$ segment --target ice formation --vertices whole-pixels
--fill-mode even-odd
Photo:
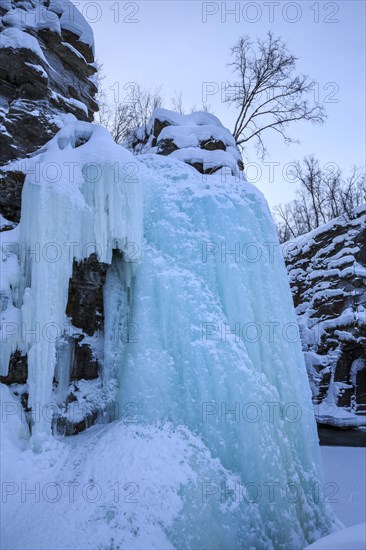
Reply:
[[[50,432],[52,411],[46,411],[51,402],[52,383],[56,367],[57,346],[62,340],[68,321],[65,314],[68,296],[68,286],[72,273],[73,259],[82,260],[95,253],[101,263],[112,264],[113,250],[129,251],[131,243],[135,244],[137,259],[142,250],[142,198],[140,180],[131,176],[132,155],[115,144],[106,130],[101,127],[76,121],[71,114],[66,125],[41,151],[38,155],[29,161],[26,169],[27,175],[22,196],[22,214],[20,227],[15,230],[19,234],[18,249],[20,272],[18,280],[12,282],[14,305],[10,304],[17,330],[3,336],[3,368],[6,372],[10,354],[18,348],[28,352],[28,378],[30,406],[41,411],[39,420],[33,425],[32,444],[36,449]],[[67,372],[59,377],[64,386],[67,382]],[[9,245],[12,232],[7,232],[5,239]],[[10,331],[7,324],[4,329]]]
[[[145,233],[145,255],[136,277],[132,318],[139,328],[138,342],[130,343],[120,374],[120,408],[130,401],[136,404],[140,421],[146,424],[166,422],[186,426],[200,437],[224,468],[238,476],[242,484],[255,483],[264,491],[271,485],[282,489],[289,482],[301,487],[302,497],[292,506],[287,498],[273,502],[264,497],[256,505],[240,500],[237,504],[241,511],[241,521],[228,527],[223,540],[215,531],[194,529],[199,504],[189,505],[171,533],[174,544],[181,548],[187,539],[194,548],[212,548],[219,537],[222,547],[239,548],[298,548],[330,526],[324,503],[316,503],[314,488],[320,478],[318,440],[311,403],[311,396],[286,272],[273,224],[266,202],[257,190],[247,183],[223,174],[203,176],[190,167],[171,158],[148,155],[140,160],[151,173],[144,187]]]
[[[120,422],[104,430],[88,448],[72,451],[69,460],[78,465],[97,445],[97,472],[113,484],[113,477],[105,465],[142,487],[141,505],[126,517],[114,510],[124,527],[122,533],[116,520],[117,543],[121,547],[166,548],[248,548],[286,550],[300,549],[332,530],[332,516],[324,499],[317,434],[308,383],[286,271],[268,206],[260,193],[246,181],[220,171],[213,175],[203,175],[174,157],[149,154],[136,157],[114,144],[104,129],[71,120],[29,164],[24,192],[19,238],[26,248],[13,294],[16,303],[11,306],[27,327],[63,326],[72,264],[69,257],[54,261],[58,246],[48,249],[50,243],[75,243],[72,256],[79,260],[96,251],[99,260],[110,265],[104,290],[106,312],[103,375],[107,380],[118,376]],[[67,364],[67,355],[57,367],[57,346],[53,338],[35,341],[27,341],[30,403],[44,406],[49,402],[55,368]],[[33,426],[32,445],[38,449],[51,430],[47,417]],[[93,510],[92,520],[99,519],[114,507],[104,498]],[[126,341],[122,333],[127,319],[135,324],[135,337]],[[95,464],[85,471],[74,470],[77,478],[94,479]],[[94,547],[96,541],[79,536],[77,548]],[[34,262],[33,243],[47,253]],[[138,179],[130,183],[132,161],[137,168]],[[30,540],[36,540],[35,527],[29,524]],[[75,541],[67,539],[60,544],[75,548]],[[68,378],[65,372],[61,389],[66,387]],[[16,333],[8,346],[21,339]],[[59,479],[64,479],[62,464]]]

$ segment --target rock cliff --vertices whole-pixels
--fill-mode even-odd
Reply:
[[[309,377],[313,392],[316,416],[319,422],[340,426],[357,426],[366,424],[366,205],[356,211],[353,219],[347,219],[342,216],[315,230],[285,245],[283,249],[299,323]]]
[[[8,220],[19,222],[21,194],[24,179],[21,161],[8,166],[9,162],[24,158],[49,141],[62,126],[65,115],[71,112],[79,120],[92,121],[94,113],[98,108],[95,97],[97,91],[95,72],[93,33],[89,25],[70,1],[57,2],[56,0],[0,0],[0,46],[1,50],[0,65],[0,166],[8,165],[0,174],[0,213]]]

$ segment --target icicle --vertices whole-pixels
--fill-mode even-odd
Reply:
[[[103,376],[104,383],[113,379],[117,381],[119,368],[122,363],[122,359],[128,337],[128,333],[130,320],[129,287],[129,281],[126,281],[126,272],[129,268],[128,263],[124,262],[123,258],[121,254],[115,254],[111,265],[108,271],[104,291],[104,308],[105,322],[104,324],[105,334]]]
[[[140,182],[136,176],[131,180],[131,171],[136,165],[131,154],[115,144],[106,129],[90,124],[71,120],[44,148],[41,155],[30,161],[22,196],[21,243],[24,243],[24,254],[21,260],[20,288],[22,319],[28,352],[29,388],[29,400],[32,408],[41,410],[40,418],[33,424],[31,444],[35,450],[41,448],[42,442],[50,433],[50,421],[48,409],[51,399],[52,384],[57,358],[57,348],[67,325],[65,314],[68,297],[68,284],[72,274],[73,260],[81,261],[95,252],[100,262],[111,263],[114,248],[128,253],[132,243],[138,259],[142,249],[142,199]],[[58,367],[58,375],[65,385],[67,379],[66,364]]]
[[[55,375],[57,382],[56,403],[60,404],[65,402],[68,394],[70,379],[70,369],[72,362],[74,353],[73,342],[71,339],[65,338],[59,341],[56,350],[56,368]]]

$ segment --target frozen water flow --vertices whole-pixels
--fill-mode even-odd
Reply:
[[[99,261],[108,264],[112,263],[113,249],[128,252],[132,243],[136,243],[137,257],[142,249],[142,203],[140,182],[136,176],[131,177],[131,167],[135,166],[131,155],[113,142],[107,131],[100,127],[75,121],[69,116],[69,123],[49,142],[40,155],[29,161],[22,199],[22,215],[20,227],[20,241],[24,246],[22,257],[19,295],[22,323],[27,329],[27,337],[30,405],[42,411],[51,401],[52,382],[56,366],[57,342],[63,337],[62,330],[67,324],[65,314],[68,297],[68,284],[72,274],[73,260],[83,260],[95,252]],[[32,434],[32,443],[36,448],[50,432],[49,414],[41,414],[40,421],[35,423]],[[68,376],[62,369],[59,373],[60,393],[64,394]],[[60,350],[61,364],[66,365],[63,354],[68,352]]]
[[[29,163],[23,194],[19,242],[25,244],[25,254],[20,256],[20,272],[13,299],[27,332],[30,406],[42,409],[50,402],[54,373],[58,379],[57,400],[65,399],[70,359],[63,335],[57,331],[68,323],[65,314],[73,260],[82,260],[95,252],[99,261],[109,265],[105,287],[104,383],[119,383],[120,422],[79,451],[81,462],[96,447],[98,474],[112,484],[111,470],[122,472],[125,480],[136,480],[142,489],[140,508],[127,519],[119,515],[116,525],[122,522],[124,533],[133,528],[136,538],[150,532],[149,547],[140,537],[141,547],[238,548],[299,549],[334,530],[334,520],[321,493],[323,487],[318,442],[310,392],[287,275],[270,212],[262,195],[245,181],[225,174],[204,176],[176,158],[151,155],[136,157],[115,144],[104,129],[70,118],[64,128]],[[32,428],[31,447],[40,449],[50,434],[50,415],[43,415]],[[106,513],[107,502],[92,508],[96,518]],[[92,479],[95,465],[74,475]],[[77,547],[95,547],[95,541],[80,538]],[[30,522],[34,546],[39,539]],[[42,329],[41,338],[36,339],[38,325]],[[159,505],[168,498],[169,506]]]

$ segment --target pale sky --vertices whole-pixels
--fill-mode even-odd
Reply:
[[[300,145],[284,145],[276,132],[265,135],[270,155],[266,162],[279,164],[263,165],[251,146],[246,150],[244,160],[248,166],[247,175],[265,194],[271,206],[293,198],[295,185],[284,178],[283,173],[287,164],[308,154],[315,154],[323,164],[330,162],[337,163],[347,174],[353,165],[363,165],[365,160],[365,2],[358,1],[319,2],[315,1],[203,2],[196,0],[175,1],[169,0],[150,0],[130,2],[112,0],[74,1],[94,29],[97,59],[104,65],[105,86],[120,90],[120,98],[124,98],[130,89],[126,85],[130,82],[137,82],[149,88],[161,87],[168,109],[171,97],[177,91],[183,93],[183,100],[188,109],[195,104],[199,110],[202,105],[202,90],[206,83],[212,83],[213,94],[208,98],[214,113],[231,130],[236,112],[221,101],[220,85],[232,76],[228,65],[230,48],[242,34],[249,34],[252,38],[263,37],[269,29],[287,41],[289,50],[299,58],[299,71],[308,74],[319,82],[319,97],[327,100],[328,119],[323,126],[314,126],[309,123],[298,123],[291,127],[290,134],[301,141]]]

